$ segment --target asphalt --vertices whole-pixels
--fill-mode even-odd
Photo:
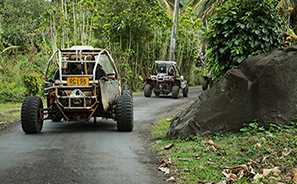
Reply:
[[[97,123],[94,123],[92,118],[89,122],[58,122],[45,121],[42,132],[37,134],[25,134],[21,129],[19,122],[14,124],[11,129],[0,134],[0,184],[93,184],[110,183],[115,184],[119,183],[124,184],[166,183],[166,177],[157,168],[158,164],[157,159],[152,151],[148,149],[149,145],[150,126],[159,119],[167,116],[176,114],[176,109],[186,103],[197,100],[198,94],[202,92],[201,88],[189,89],[189,98],[184,98],[181,94],[179,99],[172,99],[170,95],[157,97],[153,95],[149,98],[145,98],[142,94],[134,95],[134,128],[132,132],[118,132],[115,120],[97,118]]]

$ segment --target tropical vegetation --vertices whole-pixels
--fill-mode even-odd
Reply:
[[[209,49],[208,53],[209,57],[208,61],[211,68],[211,72],[218,78],[221,78],[225,72],[234,66],[236,66],[246,59],[256,55],[269,52],[276,48],[280,47],[282,40],[281,31],[282,33],[282,26],[286,26],[285,23],[271,2],[266,1],[252,0],[247,1],[245,0],[239,0],[233,2],[227,3],[216,9],[217,13],[210,17],[210,25],[211,29],[207,32],[206,37]]]
[[[136,0],[72,0],[46,1],[32,0],[28,1],[20,0],[2,0],[0,4],[0,43],[1,47],[0,74],[1,83],[0,98],[1,103],[10,101],[21,102],[26,95],[42,95],[42,79],[47,61],[55,49],[68,48],[75,45],[88,45],[101,48],[109,49],[113,56],[122,76],[123,88],[138,91],[144,87],[144,80],[149,74],[155,60],[169,60],[170,40],[173,23],[173,14],[174,0],[152,0],[148,1]],[[253,0],[253,3],[244,3],[251,1],[241,0],[226,1],[222,0],[211,1],[199,0],[179,0],[180,6],[178,24],[178,31],[176,39],[175,60],[182,73],[192,86],[202,84],[202,74],[206,72],[211,61],[212,70],[210,72],[223,74],[226,70],[253,55],[269,51],[281,46],[278,42],[282,41],[279,35],[281,31],[289,33],[288,45],[295,45],[295,8],[296,4],[292,1],[278,0],[268,1],[264,0]],[[257,19],[252,19],[256,14],[261,16]],[[241,31],[245,36],[238,39]]]
[[[296,130],[297,125],[295,121],[288,125],[279,125],[271,124],[269,130],[264,130],[264,128],[259,126],[256,120],[242,128],[240,133],[235,134],[231,133],[223,135],[219,134],[209,137],[196,136],[191,138],[185,139],[180,138],[175,140],[170,140],[166,139],[166,134],[170,124],[169,119],[157,121],[151,128],[151,137],[152,143],[151,148],[158,153],[159,166],[158,169],[164,173],[168,181],[175,181],[175,183],[183,183],[187,184],[194,183],[238,183],[242,184],[253,183],[296,183],[296,163],[297,159],[296,148]]]

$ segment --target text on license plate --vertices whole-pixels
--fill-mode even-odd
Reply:
[[[68,77],[67,80],[67,85],[70,86],[85,86],[89,85],[89,78],[87,77]]]

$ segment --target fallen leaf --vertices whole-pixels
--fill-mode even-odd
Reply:
[[[195,159],[200,159],[200,156],[198,155],[193,155],[193,157],[197,158]]]
[[[191,159],[187,158],[181,158],[177,160],[181,161],[191,161]]]
[[[261,136],[260,141],[265,142],[266,142],[266,140],[263,136],[262,138]]]
[[[226,151],[219,152],[218,150],[217,154],[218,156],[227,155]]]
[[[249,160],[248,164],[252,165],[253,167],[257,166],[258,167],[262,166],[256,162],[252,160]]]
[[[231,175],[230,173],[229,179],[231,179],[233,181],[237,179],[237,176],[236,175],[232,173]]]
[[[297,168],[292,168],[294,169],[291,169],[288,171],[287,172],[285,175],[285,178],[291,180],[295,179],[293,178],[297,179],[296,177],[297,175]],[[296,182],[296,181],[297,180],[293,181]]]
[[[261,162],[266,164],[266,159],[270,157],[270,155],[267,155],[269,156],[265,156],[262,160],[263,161]]]
[[[230,172],[228,169],[224,169],[222,172],[222,174],[226,176],[227,180],[227,182],[237,181],[235,180],[237,180],[237,176],[235,174],[231,173]]]
[[[210,147],[208,147],[204,149],[203,148],[202,152],[206,152],[210,150]]]
[[[292,151],[292,149],[288,151],[286,150],[288,149],[283,150],[286,152],[284,153],[282,153],[282,155],[283,157],[287,157]]]
[[[167,182],[175,182],[176,179],[174,177],[170,177],[170,178],[165,181]]]
[[[165,120],[168,122],[169,122],[173,121],[170,119]]]
[[[159,170],[165,173],[164,174],[164,175],[168,175],[170,171],[170,169],[166,167],[158,167]]]
[[[246,174],[245,170],[240,170],[237,174],[238,179],[244,178],[242,177],[245,176],[245,172]]]
[[[217,183],[215,184],[225,184],[229,183],[225,180]]]
[[[210,165],[217,165],[213,162],[207,161],[207,164]]]
[[[175,146],[174,142],[173,144],[172,144],[165,146],[165,150],[167,150]]]
[[[218,151],[217,150],[214,146],[210,146],[210,150],[214,151]]]
[[[292,180],[294,183],[297,183],[297,176],[296,174]]]
[[[208,140],[208,142],[207,143],[211,145],[215,144],[214,143],[212,140]]]
[[[277,153],[277,152],[274,148],[273,146],[267,146],[263,148],[273,153]]]
[[[203,166],[198,166],[197,165],[196,170],[203,170]]]
[[[231,174],[229,170],[228,169],[224,169],[222,172],[222,174],[228,178],[229,178],[230,174]]]
[[[163,164],[165,167],[165,165],[168,166],[172,164],[171,159],[169,158],[165,158],[167,159],[161,159],[159,162],[159,164]]]
[[[248,169],[249,173],[250,173],[254,175],[255,175],[255,173],[254,169],[250,166],[249,167],[249,171]]]
[[[259,143],[257,143],[255,144],[257,148],[260,148],[261,146],[261,144]]]
[[[274,169],[262,169],[263,175],[263,176],[267,176],[268,175],[272,172],[275,177],[279,177],[280,173],[281,175],[281,170],[277,167],[272,168]]]
[[[253,182],[256,183],[260,180],[259,179],[263,178],[263,175],[258,173],[253,177]]]

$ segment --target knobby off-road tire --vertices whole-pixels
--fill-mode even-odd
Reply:
[[[208,88],[208,80],[204,80],[202,84],[202,88],[203,90],[207,90]]]
[[[130,97],[132,102],[133,102],[133,93],[129,90],[123,90],[122,93],[122,95],[126,95]]]
[[[133,129],[133,105],[132,98],[127,95],[123,95],[119,97],[117,102],[116,113],[117,129],[120,131],[132,131]]]
[[[186,86],[183,90],[183,97],[188,97],[188,86]]]
[[[122,95],[129,95],[131,98],[133,96],[132,92],[129,90],[123,90],[122,93]]]
[[[179,86],[173,86],[172,89],[172,98],[177,99],[179,98]]]
[[[146,84],[144,88],[144,96],[147,97],[151,97],[152,92],[151,87],[151,85],[150,84]]]
[[[43,105],[41,100],[39,97],[31,96],[25,98],[22,104],[21,113],[21,122],[22,128],[25,133],[37,133],[41,131],[43,126],[43,121],[41,117],[40,110],[41,109],[43,109]]]

